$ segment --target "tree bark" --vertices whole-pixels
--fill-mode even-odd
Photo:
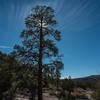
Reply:
[[[42,93],[42,57],[43,53],[42,55],[43,45],[42,47],[43,43],[42,44],[43,39],[42,26],[42,20],[41,18],[41,22],[40,33],[40,41],[39,54],[39,63],[38,61],[39,65],[38,80],[38,100],[43,100]]]

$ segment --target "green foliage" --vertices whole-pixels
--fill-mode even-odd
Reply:
[[[11,66],[12,62],[12,61],[11,57],[0,52],[0,99],[5,98],[5,96],[8,97],[5,95],[9,94],[9,92],[12,86],[12,80],[13,82],[12,78],[13,80],[13,74],[12,76],[13,72],[12,74],[13,67]]]
[[[63,90],[71,91],[72,92],[75,85],[74,84],[73,80],[71,78],[67,79],[67,78],[62,81],[62,86]]]
[[[95,91],[92,96],[94,99],[95,100],[99,100],[100,98],[100,82],[99,82],[95,85],[96,87]]]
[[[74,87],[74,83],[72,79],[71,78],[70,76],[68,80],[67,78],[62,80],[61,85],[62,90],[61,91],[59,96],[60,100],[75,100],[75,96],[74,98],[71,94],[71,92],[73,92]]]
[[[74,81],[76,89],[78,87],[86,90],[87,88],[94,89],[95,89],[95,86],[96,82],[86,82]]]
[[[60,80],[59,78],[61,77],[61,73],[60,72],[63,68],[63,64],[61,60],[62,59],[57,59],[53,61],[49,64],[44,64],[43,69],[44,78],[43,79],[45,86],[50,87],[47,85],[51,84],[57,87],[55,88],[58,89],[59,85],[58,87]]]
[[[14,96],[15,98],[16,93],[21,91],[25,92],[23,91],[25,90],[29,91],[31,97],[33,96],[35,97],[37,86],[36,75],[34,74],[37,74],[37,69],[36,71],[35,67],[33,68],[22,64],[18,62],[14,59],[12,55],[8,55],[1,53],[0,54],[0,100],[13,100]],[[31,98],[30,100],[32,100]]]

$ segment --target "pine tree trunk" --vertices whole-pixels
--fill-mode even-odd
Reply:
[[[41,23],[40,34],[40,42],[39,55],[39,66],[38,79],[38,100],[43,100],[42,93],[42,48],[43,50],[42,43],[43,38],[42,29],[42,21],[41,19]]]

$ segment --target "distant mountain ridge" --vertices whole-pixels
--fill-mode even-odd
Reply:
[[[100,75],[92,75],[90,76],[79,78],[72,79],[75,81],[84,82],[96,82],[100,81]]]

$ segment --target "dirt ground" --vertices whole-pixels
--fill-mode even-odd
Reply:
[[[52,96],[48,94],[50,93],[45,92],[47,93],[43,93],[43,100],[58,100],[56,96]],[[28,100],[30,99],[26,96],[20,95],[16,95],[18,96],[14,99],[17,100]]]
[[[44,93],[43,96],[43,100],[58,100],[56,96],[52,96],[47,93]]]

